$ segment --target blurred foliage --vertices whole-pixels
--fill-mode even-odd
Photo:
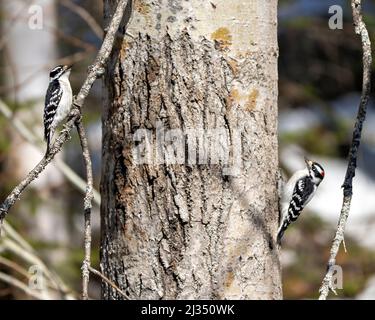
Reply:
[[[82,265],[82,258],[84,255],[84,251],[82,248],[72,247],[70,248],[65,248],[64,256],[66,256],[66,260],[64,260],[64,263],[61,263],[56,266],[56,270],[57,274],[64,279],[67,283],[74,284],[79,293],[80,286],[79,285],[81,281],[81,274],[76,270],[80,270]],[[91,260],[92,258],[91,265],[96,268],[99,264],[99,249],[98,251],[99,246],[95,246],[92,251]],[[95,277],[91,276],[93,281],[95,281]]]
[[[321,220],[310,212],[306,211],[303,216],[296,225],[291,226],[287,231],[283,247],[283,251],[296,253],[292,259],[296,259],[293,263],[283,269],[283,282],[284,298],[289,299],[314,299],[318,298],[320,285],[326,271],[326,267],[333,238],[335,232],[334,228],[327,227],[327,223]],[[352,238],[346,236],[345,239],[347,250],[346,254],[342,246],[337,257],[336,264],[342,267],[343,271],[343,290],[337,290],[338,294],[336,298],[353,298],[363,290],[367,279],[371,276],[375,274],[375,252],[362,247]]]
[[[296,0],[279,0],[279,8],[281,8],[289,5],[296,2]]]
[[[0,134],[0,167],[3,159],[4,160],[5,160],[5,156],[10,146],[10,142],[7,134],[6,133],[7,128],[8,124],[8,120],[3,117],[0,117],[0,128],[2,128],[2,134]],[[1,169],[0,172],[2,171]]]
[[[347,92],[360,91],[362,84],[361,48],[360,43],[355,35],[351,24],[345,24],[343,30],[330,30],[327,25],[327,21],[314,18],[313,22],[307,26],[296,26],[285,25],[280,29],[279,38],[280,53],[279,60],[279,86],[280,92],[279,107],[283,109],[289,107],[297,107],[321,100],[327,101],[334,99]]]
[[[282,134],[279,138],[282,144],[296,144],[300,146],[310,154],[322,155],[332,157],[346,157],[350,148],[351,138],[350,131],[352,127],[352,123],[348,123],[341,121],[342,122],[337,122],[335,128],[327,128],[326,126],[320,125],[304,131],[293,132]],[[320,139],[317,143],[317,136]]]

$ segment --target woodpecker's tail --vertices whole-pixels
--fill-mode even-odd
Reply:
[[[282,229],[278,232],[277,237],[277,244],[280,245],[281,245],[281,240],[283,236],[285,229],[284,230]]]
[[[279,226],[277,234],[277,242],[280,246],[281,242],[281,238],[283,237],[285,231],[288,227],[290,223],[289,219],[287,218],[288,216],[288,210],[289,204],[284,202],[282,202],[280,203],[279,214]]]
[[[48,142],[47,145],[45,156],[47,156],[50,152],[50,146]]]
[[[44,137],[47,144],[46,155],[48,155],[50,151],[50,135],[51,131],[49,130],[45,130],[45,132]]]
[[[285,231],[288,227],[290,223],[288,220],[285,220],[280,226],[278,230],[277,237],[277,241],[278,245],[281,245],[281,240],[283,236]]]

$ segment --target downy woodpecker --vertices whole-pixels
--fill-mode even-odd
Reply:
[[[280,243],[284,233],[290,223],[296,221],[303,209],[313,197],[319,185],[323,179],[325,174],[324,170],[321,165],[305,158],[306,168],[295,172],[286,184],[282,194],[281,203],[281,219],[278,231],[277,238],[278,245]]]
[[[44,137],[47,143],[47,149],[46,153],[48,154],[50,149],[50,143],[56,129],[60,122],[66,118],[70,111],[72,106],[72,91],[69,79],[71,68],[72,67],[59,65],[54,68],[50,72],[50,77],[49,84],[45,98],[44,119]]]

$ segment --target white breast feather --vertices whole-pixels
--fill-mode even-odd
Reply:
[[[56,111],[52,126],[56,128],[60,122],[66,118],[69,113],[71,109],[72,103],[72,91],[69,80],[68,79],[69,74],[64,74],[59,80],[61,87],[62,85],[63,93],[61,99],[59,108]]]

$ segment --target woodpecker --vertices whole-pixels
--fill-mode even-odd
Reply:
[[[69,81],[69,77],[71,70],[70,66],[63,65],[58,65],[50,71],[49,78],[49,85],[45,97],[44,120],[44,137],[47,143],[47,149],[46,154],[48,154],[50,149],[50,143],[56,129],[60,122],[66,118],[70,111],[72,106],[72,89]]]
[[[282,194],[281,203],[281,220],[277,236],[277,241],[279,245],[284,233],[290,223],[296,221],[303,209],[313,197],[319,185],[323,180],[325,173],[321,165],[305,158],[306,168],[295,172],[286,184]]]

